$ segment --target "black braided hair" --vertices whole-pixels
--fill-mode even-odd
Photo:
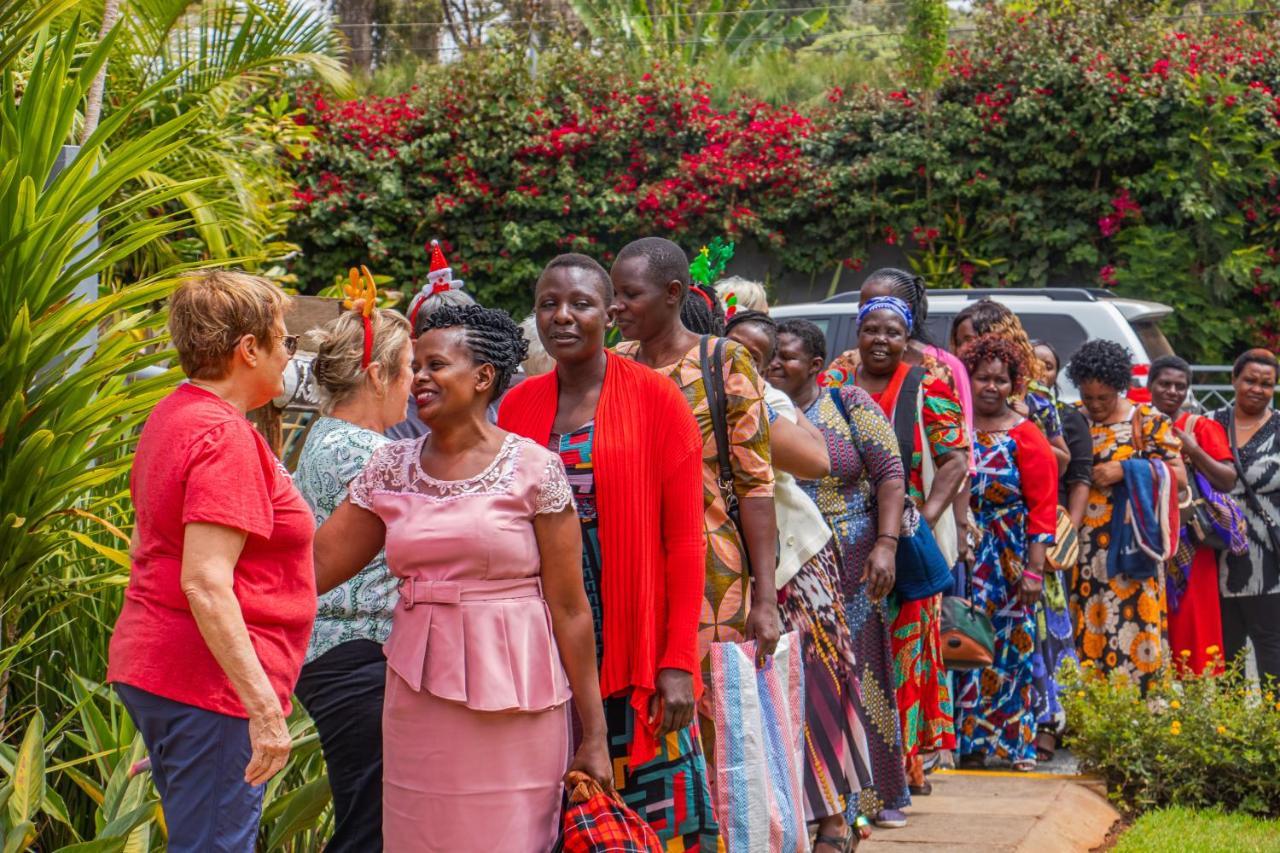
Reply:
[[[750,310],[740,310],[735,313],[733,317],[727,320],[724,331],[725,335],[730,334],[737,327],[747,325],[754,325],[761,329],[770,340],[771,347],[776,350],[779,327],[777,322],[767,314],[763,312]]]
[[[722,336],[725,332],[724,310],[714,292],[697,284],[690,287],[681,307],[681,321],[688,330],[696,334]],[[710,299],[703,299],[703,293]]]
[[[864,282],[884,281],[890,284],[892,295],[905,301],[911,309],[914,323],[909,331],[909,337],[924,344],[933,345],[927,326],[927,315],[928,309],[927,290],[923,277],[899,268],[879,268],[870,274]]]
[[[798,338],[811,358],[815,357],[820,358],[825,364],[827,356],[826,340],[823,331],[815,324],[807,320],[795,318],[785,320],[778,325],[778,335],[788,334]]]
[[[527,355],[528,343],[519,327],[504,311],[472,305],[462,306],[444,306],[432,314],[423,325],[423,331],[460,327],[464,329],[465,340],[475,364],[489,364],[495,369],[495,380],[490,395],[490,402],[505,391],[511,377]]]
[[[1131,351],[1126,347],[1118,343],[1103,339],[1093,339],[1083,344],[1073,357],[1067,368],[1068,375],[1078,389],[1086,381],[1099,381],[1122,394],[1127,393],[1131,383],[1133,360]]]

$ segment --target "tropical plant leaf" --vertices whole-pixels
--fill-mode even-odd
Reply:
[[[38,710],[31,717],[18,750],[13,771],[13,789],[7,804],[10,824],[15,826],[34,819],[45,798],[45,764],[44,717]]]

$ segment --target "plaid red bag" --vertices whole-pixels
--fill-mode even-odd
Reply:
[[[634,811],[626,806],[617,791],[605,792],[597,782],[585,774],[575,772],[568,775],[566,782],[571,788],[568,807],[564,817],[562,838],[557,849],[569,853],[663,853],[660,841],[653,829]]]

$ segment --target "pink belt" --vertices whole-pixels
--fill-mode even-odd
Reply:
[[[458,581],[403,579],[399,582],[398,590],[406,610],[411,609],[417,604],[454,605],[467,601],[536,598],[542,597],[541,580],[535,577],[499,580],[470,580]]]

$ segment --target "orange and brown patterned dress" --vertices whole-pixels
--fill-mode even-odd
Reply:
[[[1101,672],[1122,671],[1144,690],[1167,660],[1166,625],[1167,616],[1163,570],[1155,578],[1136,580],[1123,575],[1108,578],[1107,561],[1113,506],[1111,488],[1093,485],[1081,534],[1081,559],[1073,578],[1070,602],[1077,651],[1082,662],[1091,660]],[[1143,438],[1141,442],[1147,457],[1172,462],[1179,456],[1181,444],[1172,431],[1172,421],[1149,405],[1139,404],[1138,413]],[[1133,439],[1132,418],[1126,418],[1116,423],[1098,424],[1090,421],[1095,464],[1132,458],[1138,452]]]
[[[703,440],[705,529],[707,537],[706,566],[706,589],[699,629],[699,650],[705,676],[709,675],[709,651],[712,642],[743,642],[749,599],[749,576],[745,548],[717,485],[718,455],[703,378],[699,344],[695,346],[673,364],[655,368],[657,372],[669,376],[682,391],[699,424]],[[747,350],[735,341],[726,341],[723,373],[734,492],[738,498],[772,497],[774,484],[767,410],[764,400],[764,385]],[[631,341],[617,345],[615,350],[620,356],[635,359],[640,345]],[[717,338],[708,339],[708,352],[716,345]]]

